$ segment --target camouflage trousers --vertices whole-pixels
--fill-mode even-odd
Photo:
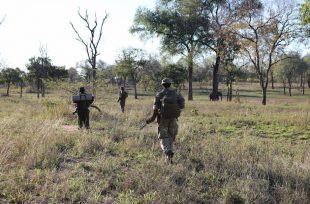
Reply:
[[[172,151],[173,153],[173,143],[175,139],[178,132],[178,128],[177,119],[175,118],[169,119],[165,119],[161,118],[159,122],[158,131],[158,137],[160,141],[160,145],[162,149],[165,153],[169,151]]]

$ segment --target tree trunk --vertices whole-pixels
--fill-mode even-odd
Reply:
[[[263,96],[262,101],[262,105],[266,105],[267,93],[267,87],[263,86],[262,89],[262,98]]]
[[[229,101],[232,101],[232,79],[230,82],[230,90],[229,97]]]
[[[137,94],[137,86],[136,79],[133,79],[134,85],[134,95],[135,99],[138,99]]]
[[[228,99],[226,99],[228,103],[229,100],[230,88],[228,84],[227,85],[227,97],[226,98]]]
[[[304,79],[305,77],[303,73],[301,77],[302,87],[302,95],[306,94],[305,93],[305,86]]]
[[[9,96],[10,83],[7,83],[7,94],[5,95]]]
[[[286,94],[286,85],[287,84],[283,83],[283,92],[285,96]]]
[[[45,97],[45,85],[43,81],[42,80],[41,89],[42,93],[42,97]]]
[[[93,66],[92,71],[93,77],[92,75],[93,79],[93,85],[92,90],[93,88],[92,92],[93,90],[93,95],[96,96],[96,90],[97,86],[96,79],[96,68],[97,67]]]
[[[212,93],[210,95],[210,100],[214,101],[218,101],[219,99],[218,91],[219,77],[218,75],[220,62],[220,56],[217,55],[215,65],[213,67],[213,76]]]
[[[305,93],[305,87],[303,83],[302,90],[302,95],[306,94]]]
[[[193,67],[193,57],[191,52],[188,56],[188,85],[189,83],[188,92],[188,98],[189,102],[191,100],[193,100],[193,96],[192,83]]]
[[[126,77],[124,77],[123,82],[123,86],[125,89],[126,83]]]
[[[289,90],[289,96],[293,96],[291,94],[291,90],[292,84],[290,79],[288,80]]]
[[[22,98],[23,92],[23,84],[21,84],[20,91],[20,98]]]
[[[37,79],[37,98],[40,98],[40,79]]]
[[[271,81],[272,89],[274,89],[274,77],[272,69],[270,72],[271,76]]]

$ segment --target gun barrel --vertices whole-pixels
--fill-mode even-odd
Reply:
[[[144,128],[148,123],[144,123],[140,128],[140,130]]]

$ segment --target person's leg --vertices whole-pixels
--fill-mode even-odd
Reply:
[[[121,111],[124,113],[125,104],[126,103],[122,101],[120,104],[121,108]]]
[[[85,110],[85,114],[84,123],[86,129],[89,129],[90,128],[89,121],[89,110],[87,110],[89,109]]]
[[[80,130],[83,126],[83,115],[81,111],[78,111],[78,124]]]
[[[158,137],[160,141],[160,145],[162,149],[165,154],[166,158],[166,160],[168,163],[172,163],[173,151],[173,143],[175,136],[176,135],[172,136],[173,135],[169,132],[175,131],[173,133],[178,131],[176,130],[175,129],[175,124],[170,125],[173,121],[174,123],[173,119],[161,119],[158,129]]]

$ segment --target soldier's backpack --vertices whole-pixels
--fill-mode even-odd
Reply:
[[[168,90],[165,95],[161,100],[161,104],[160,113],[161,117],[166,119],[177,118],[180,116],[180,107],[178,103],[178,96],[176,91],[174,90]]]
[[[124,99],[128,97],[128,93],[125,91],[121,94],[123,94],[123,97]]]
[[[77,108],[80,109],[85,109],[89,108],[91,104],[92,104],[94,100],[94,96],[91,94],[84,93],[86,94],[81,94],[72,96],[72,101],[77,104]]]
[[[92,94],[88,94],[84,93],[86,94],[73,95],[72,98],[73,103],[76,103],[84,101],[92,101],[94,97]]]

